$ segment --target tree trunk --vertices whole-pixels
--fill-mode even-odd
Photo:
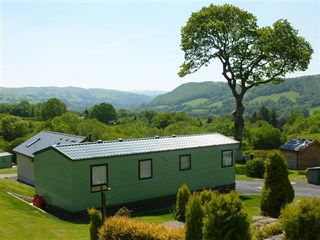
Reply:
[[[244,107],[242,102],[243,98],[242,96],[237,96],[236,98],[235,96],[236,102],[236,110],[233,112],[234,120],[235,135],[234,136],[235,140],[239,141],[239,147],[237,155],[236,161],[241,161],[243,160],[242,147],[242,139],[244,124],[243,114],[244,112]]]

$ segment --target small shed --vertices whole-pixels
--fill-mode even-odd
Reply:
[[[282,153],[286,159],[287,160],[289,169],[302,170],[306,169],[310,167],[315,167],[320,166],[320,144],[318,141],[309,139],[305,139],[295,138],[296,139],[292,139],[283,145],[279,148]]]
[[[67,134],[49,131],[44,130],[37,134],[20,145],[13,149],[13,151],[16,155],[17,165],[17,176],[19,181],[26,183],[33,186],[34,184],[34,152],[44,149],[54,144],[58,145],[63,144],[71,144],[80,143],[86,141],[86,137]]]
[[[86,209],[92,207],[101,208],[101,191],[107,191],[107,210],[112,211],[124,206],[135,211],[143,211],[151,207],[172,207],[179,187],[185,182],[191,190],[197,190],[209,188],[219,191],[227,191],[235,188],[235,159],[239,145],[237,141],[217,133],[207,134],[181,136],[159,137],[140,139],[108,141],[68,145],[55,145],[35,153],[35,190],[44,200],[51,212],[56,212],[69,217],[85,213]]]
[[[14,156],[10,153],[6,152],[1,152],[0,155],[0,169],[5,168],[11,168],[12,166],[12,156]]]

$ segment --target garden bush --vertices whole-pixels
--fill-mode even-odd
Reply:
[[[170,228],[159,224],[149,223],[137,220],[131,218],[118,216],[114,216],[107,219],[102,226],[99,231],[99,240],[117,240],[121,239],[130,240],[180,240],[184,239],[184,233],[183,229],[179,228]]]
[[[320,240],[320,199],[315,198],[309,199],[304,198],[295,204],[291,204],[286,206],[281,213],[280,220],[283,229],[285,233],[284,239],[289,240],[304,240],[315,239]]]
[[[210,189],[205,189],[200,192],[200,197],[201,203],[204,207],[209,201],[210,203],[211,199],[215,197],[215,193]]]
[[[88,211],[88,213],[90,217],[90,228],[89,226],[90,232],[90,239],[93,240],[97,240],[98,238],[98,231],[102,224],[102,216],[101,211],[98,210],[93,208],[89,208]]]
[[[207,204],[205,208],[206,213],[203,222],[203,239],[218,240],[225,240],[236,239],[247,240],[251,239],[250,228],[250,220],[242,202],[236,192],[232,192],[228,194],[223,194],[217,195]]]
[[[186,219],[185,226],[184,225],[185,231],[185,240],[189,240],[202,239],[202,232],[203,222],[204,212],[199,193],[194,193],[189,199],[188,203],[186,207],[186,216],[185,214]]]
[[[125,207],[120,208],[116,213],[115,216],[122,216],[131,217],[131,215],[132,211]]]
[[[279,217],[281,209],[287,204],[292,202],[294,197],[294,191],[292,186],[288,178],[288,174],[287,163],[282,154],[278,151],[271,151],[267,156],[265,163],[265,169],[264,184],[261,195],[261,199],[260,206],[262,214],[267,215],[273,217]]]
[[[246,162],[246,176],[256,178],[263,178],[264,176],[265,168],[265,164],[263,159],[259,158],[255,158],[255,159],[250,160]]]
[[[187,205],[189,198],[191,194],[189,189],[187,185],[185,184],[183,184],[179,189],[177,195],[176,203],[174,211],[176,220],[179,221],[185,222],[186,205]]]

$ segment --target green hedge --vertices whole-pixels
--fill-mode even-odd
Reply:
[[[127,217],[115,216],[107,219],[102,226],[99,231],[99,240],[117,240],[121,239],[132,240],[184,240],[184,230],[180,228],[170,228],[159,224],[149,223],[129,218]]]
[[[247,161],[246,166],[246,176],[256,178],[263,178],[264,176],[265,168],[265,164],[263,159],[259,158],[257,158]]]

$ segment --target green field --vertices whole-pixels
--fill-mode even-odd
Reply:
[[[283,93],[270,95],[266,96],[260,96],[252,100],[251,103],[255,103],[255,104],[267,101],[269,100],[277,102],[278,101],[280,97],[285,97],[294,102],[296,101],[296,98],[300,96],[299,93],[291,91],[292,92],[287,92]]]
[[[14,167],[10,168],[0,169],[0,174],[16,174],[17,172],[17,167]]]
[[[198,98],[200,99],[191,100],[193,101],[185,102],[184,104],[192,107],[196,107],[205,103],[209,101],[208,100],[207,98]]]
[[[21,239],[25,240],[38,239],[76,239],[89,239],[89,228],[88,224],[77,224],[61,221],[42,212],[30,205],[8,194],[7,192],[12,192],[31,197],[35,194],[33,188],[9,179],[0,179],[0,208],[1,212],[0,217],[0,233],[1,239],[11,240],[17,240]]]

